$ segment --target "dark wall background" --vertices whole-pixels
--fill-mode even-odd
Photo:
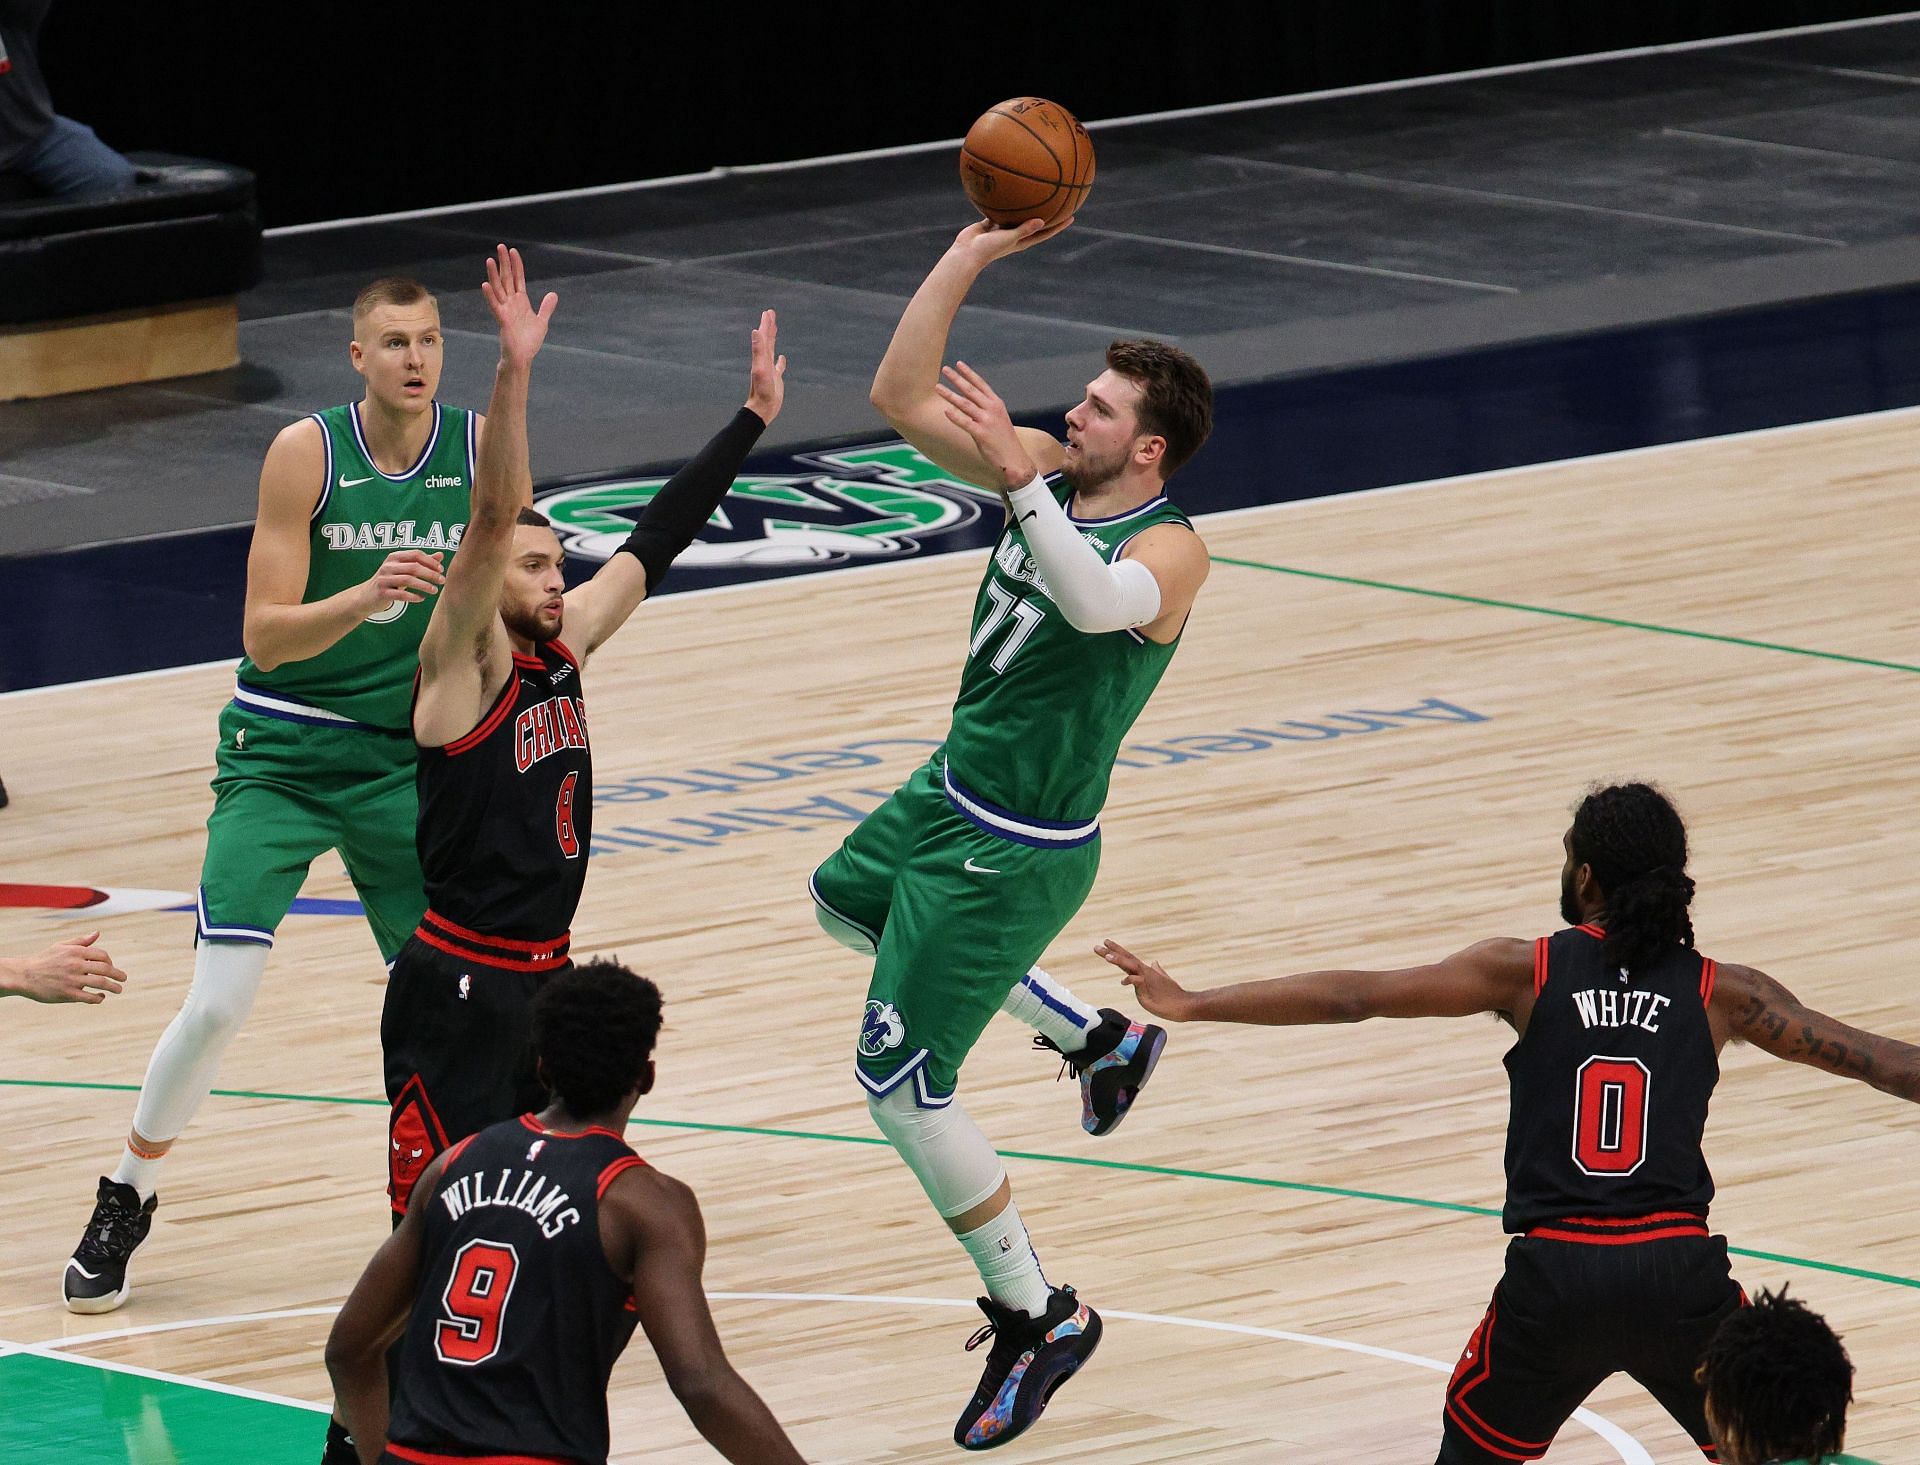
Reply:
[[[958,136],[982,109],[1011,94],[1045,94],[1092,119],[1899,11],[1913,0],[1313,0],[1164,3],[1152,11],[1090,4],[793,3],[752,19],[759,7],[564,0],[369,4],[306,0],[56,0],[42,43],[54,103],[122,149],[150,148],[235,161],[256,171],[268,225],[406,209]]]

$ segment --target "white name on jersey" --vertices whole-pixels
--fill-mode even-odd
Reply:
[[[444,527],[438,522],[431,523],[424,534],[416,532],[416,520],[407,519],[402,521],[364,522],[359,524],[331,522],[322,524],[320,528],[331,550],[402,549],[445,550],[457,549],[466,527],[463,522]]]
[[[1651,1033],[1659,1031],[1657,1018],[1662,1008],[1671,1004],[1668,997],[1646,991],[1622,991],[1609,989],[1575,991],[1572,995],[1584,1026],[1588,1028],[1636,1026]]]
[[[533,1171],[521,1170],[515,1183],[516,1171],[501,1169],[497,1183],[489,1187],[486,1175],[468,1174],[445,1186],[436,1198],[447,1208],[450,1218],[458,1220],[467,1210],[487,1206],[506,1206],[522,1210],[538,1222],[545,1238],[555,1239],[567,1226],[581,1221],[581,1212],[571,1204],[568,1194]]]

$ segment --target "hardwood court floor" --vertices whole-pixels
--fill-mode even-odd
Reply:
[[[1116,1000],[1090,944],[1111,933],[1205,982],[1333,963],[1392,965],[1554,926],[1561,829],[1585,782],[1630,774],[1662,779],[1693,821],[1702,947],[1768,969],[1818,1006],[1909,1041],[1920,1040],[1910,968],[1920,745],[1911,479],[1920,415],[1896,414],[1219,518],[1203,526],[1221,564],[1114,783],[1100,884],[1048,962],[1085,994]],[[981,1358],[963,1353],[975,1278],[900,1164],[874,1142],[850,1068],[864,969],[815,933],[804,876],[943,731],[979,555],[660,602],[588,668],[603,839],[575,930],[577,950],[616,952],[661,981],[670,1019],[636,1144],[701,1195],[711,1235],[710,1287],[716,1310],[733,1357],[817,1461],[937,1462]],[[1111,1320],[1103,1350],[1012,1460],[1421,1463],[1433,1457],[1443,1379],[1499,1275],[1501,1172],[1506,1032],[1489,1020],[1293,1030],[1178,1029],[1144,1107],[1106,1142],[1081,1135],[1075,1093],[1009,1024],[995,1023],[965,1071],[966,1102],[1001,1147],[1050,1277],[1076,1284]],[[140,913],[102,923],[134,985],[101,1009],[4,1007],[0,1076],[51,1086],[3,1088],[8,1245],[0,1255],[0,1338],[32,1344],[115,1329],[335,1305],[382,1234],[383,1115],[378,1090],[379,961],[357,919],[290,918],[253,1018],[170,1167],[131,1306],[107,1319],[73,1319],[57,1306],[57,1274],[132,1110],[130,1093],[191,972],[188,917]],[[1843,1331],[1859,1373],[1851,1445],[1883,1462],[1920,1457],[1919,1113],[1870,1089],[1733,1050],[1707,1136],[1721,1197],[1715,1211],[1748,1288],[1787,1282]],[[196,878],[220,670],[3,699],[5,879],[190,890]],[[158,1331],[75,1347],[74,1354],[317,1403],[325,1313]],[[666,1392],[642,1339],[615,1374],[616,1459],[711,1459]],[[1615,1379],[1591,1401],[1623,1443],[1569,1424],[1549,1461],[1698,1459],[1638,1387]],[[80,923],[0,916],[0,949],[24,950]],[[308,893],[350,894],[330,857]]]

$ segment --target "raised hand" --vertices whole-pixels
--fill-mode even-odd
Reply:
[[[516,365],[530,364],[544,341],[548,325],[557,304],[557,294],[549,292],[535,310],[528,293],[524,263],[518,250],[498,244],[495,256],[486,261],[487,278],[481,288],[489,308],[499,326],[502,359]]]
[[[415,604],[436,593],[445,581],[443,554],[414,550],[399,550],[388,555],[373,577],[361,584],[368,598],[367,614],[375,614],[397,600]]]
[[[942,380],[934,388],[946,405],[946,418],[971,436],[983,460],[1000,476],[1007,493],[1023,487],[1037,477],[1037,469],[1018,436],[1005,405],[982,376],[963,362],[941,367]]]
[[[1057,236],[1072,224],[1074,215],[1068,216],[1050,225],[1039,219],[1028,220],[1016,226],[1001,226],[982,219],[960,231],[955,240],[953,248],[965,254],[981,267],[1007,256],[1024,251]]]
[[[787,365],[785,355],[776,355],[778,325],[775,310],[763,310],[759,325],[751,334],[751,354],[750,387],[745,406],[769,426],[780,412],[784,398],[784,375]]]
[[[1191,1014],[1191,996],[1159,963],[1144,961],[1113,940],[1105,939],[1094,948],[1094,953],[1122,971],[1122,983],[1136,990],[1141,1004],[1150,1014],[1171,1021],[1186,1021]]]

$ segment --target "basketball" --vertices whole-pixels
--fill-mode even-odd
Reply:
[[[960,153],[959,172],[968,197],[988,220],[1004,228],[1038,217],[1051,224],[1076,212],[1086,200],[1095,176],[1094,149],[1086,129],[1063,106],[1038,97],[1024,97],[1001,102],[978,118],[968,131]]]

